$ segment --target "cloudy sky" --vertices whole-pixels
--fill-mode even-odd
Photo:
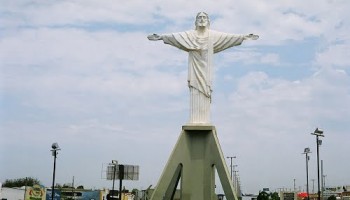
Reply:
[[[264,187],[268,187],[272,190],[279,188],[293,188],[294,178],[297,188],[304,189],[306,184],[304,147],[311,147],[310,179],[317,179],[315,136],[310,135],[316,127],[323,128],[325,136],[320,151],[326,177],[326,185],[350,185],[349,160],[350,144],[350,22],[350,1],[344,0],[275,1],[245,0],[194,1],[182,0],[173,1],[163,0],[148,1],[138,0],[121,1],[113,0],[67,0],[55,1],[25,0],[21,1],[1,0],[0,19],[0,181],[29,176],[37,178],[46,186],[50,186],[52,180],[53,158],[50,151],[52,142],[57,142],[61,148],[57,161],[56,182],[63,184],[71,182],[74,175],[76,185],[83,185],[87,188],[110,188],[112,183],[104,179],[104,167],[114,159],[123,164],[140,165],[140,181],[124,181],[127,188],[145,189],[150,185],[155,185],[189,115],[189,97],[187,85],[187,53],[160,42],[148,41],[146,35],[153,33],[169,33],[194,29],[194,16],[200,11],[206,11],[211,17],[211,29],[231,33],[242,34],[255,33],[260,36],[259,40],[245,42],[241,45],[215,55],[215,76],[212,109],[212,122],[216,127],[224,156],[234,156],[244,193],[256,193]]]

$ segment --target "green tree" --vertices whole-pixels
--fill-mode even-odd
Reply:
[[[259,192],[259,194],[257,198],[257,200],[268,200],[269,198],[269,194],[267,192],[263,191]]]
[[[277,192],[273,192],[275,193],[270,193],[270,196],[272,200],[280,200],[280,198]]]
[[[30,177],[24,177],[26,178],[10,179],[6,179],[4,183],[3,182],[3,187],[11,187],[9,188],[15,187],[30,186],[37,185],[35,184],[41,185],[40,181],[38,179]]]
[[[336,196],[334,195],[332,195],[328,197],[327,200],[336,200]]]
[[[63,184],[62,188],[71,188],[73,187],[69,184]]]
[[[81,185],[76,188],[78,189],[84,189],[84,187],[85,186]]]
[[[133,188],[131,193],[134,195],[136,195],[138,193],[138,189],[134,188],[134,190]]]

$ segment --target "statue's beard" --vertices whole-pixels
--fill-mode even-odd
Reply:
[[[197,22],[197,27],[208,27],[208,23],[206,22]]]

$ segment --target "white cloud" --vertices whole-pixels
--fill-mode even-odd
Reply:
[[[68,25],[79,26],[84,26],[98,22],[109,23],[117,23],[136,24],[140,25],[146,21],[151,21],[152,16],[147,13],[154,11],[154,4],[145,4],[142,2],[137,0],[125,2],[121,4],[112,0],[106,0],[99,2],[89,0],[83,1],[79,0],[73,1],[66,1],[66,0],[54,2],[30,1],[3,1],[3,10],[5,10],[7,15],[1,20],[8,25],[15,24],[18,26],[47,26],[51,27]]]
[[[271,54],[268,54],[261,58],[261,62],[264,63],[273,65],[277,65],[280,64],[279,57],[279,55],[270,53]]]
[[[217,124],[222,140],[222,145],[226,154],[233,153],[238,156],[238,163],[241,173],[241,177],[247,186],[258,189],[267,185],[276,188],[301,175],[299,170],[303,169],[298,160],[304,147],[310,146],[314,150],[313,139],[310,134],[316,126],[320,126],[327,131],[324,145],[328,152],[323,158],[329,163],[333,158],[331,151],[336,151],[333,147],[341,141],[334,140],[337,134],[348,137],[344,135],[349,126],[343,127],[344,120],[349,118],[350,101],[349,85],[350,77],[342,72],[340,73],[336,70],[328,69],[318,72],[315,76],[297,81],[289,81],[272,78],[262,72],[252,72],[240,79],[236,90],[226,99],[223,94],[215,103],[215,116]],[[328,168],[327,173],[332,173],[332,183],[334,184],[344,176],[332,172],[345,170],[343,166],[333,166]],[[287,175],[284,170],[291,170]],[[255,177],[261,177],[258,181]],[[345,152],[340,153],[345,156]]]
[[[348,41],[347,43],[339,44],[332,45],[323,51],[318,53],[316,57],[316,62],[318,65],[325,66],[337,66],[339,67],[348,69],[350,65],[350,54],[348,50],[349,46],[350,46]]]

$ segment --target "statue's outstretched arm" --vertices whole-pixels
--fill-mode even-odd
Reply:
[[[152,35],[148,35],[147,38],[152,41],[162,40],[162,36],[157,34],[150,34]]]
[[[255,40],[256,40],[260,37],[258,35],[252,34],[247,34],[249,35],[245,35],[244,38],[244,39]]]

